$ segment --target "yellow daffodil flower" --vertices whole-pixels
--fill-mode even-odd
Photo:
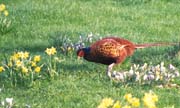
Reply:
[[[25,59],[27,59],[29,56],[29,52],[19,52],[16,54],[18,54],[20,58]]]
[[[39,67],[36,67],[34,71],[37,73],[39,73],[41,71],[41,67],[37,66]]]
[[[108,107],[113,105],[114,100],[110,98],[104,98],[98,107],[99,108],[108,108]]]
[[[56,49],[57,48],[52,47],[50,48],[48,48],[44,51],[49,55],[53,55],[57,52]]]
[[[32,61],[31,64],[32,67],[35,67],[36,66],[36,62],[34,61]]]
[[[10,15],[9,14],[9,13],[6,9],[4,12],[5,17],[6,16]]]
[[[0,12],[4,11],[6,7],[4,4],[0,4]]]
[[[22,69],[22,73],[27,73],[28,72],[28,68],[27,68],[23,66]]]
[[[3,66],[0,66],[0,72],[6,71],[5,70]]]
[[[19,54],[15,53],[10,57],[10,61],[11,60],[15,61],[19,59]]]
[[[132,98],[131,105],[134,107],[139,107],[140,106],[140,102],[138,98]]]
[[[158,99],[157,95],[156,95],[151,92],[149,93],[145,93],[145,95],[142,100],[143,100],[144,104],[145,107],[150,108],[156,108],[155,102],[159,101],[158,100]]]
[[[16,62],[16,66],[19,67],[21,67],[23,63],[21,62],[23,61],[17,60]]]
[[[132,94],[128,93],[130,94],[126,94],[124,97],[130,104],[132,99]]]
[[[36,55],[36,57],[35,55],[33,61],[35,62],[39,62],[41,60],[41,56],[40,55]]]
[[[116,101],[116,102],[113,106],[112,108],[121,108],[121,105],[119,101]]]

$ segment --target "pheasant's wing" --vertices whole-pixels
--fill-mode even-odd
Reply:
[[[103,39],[99,41],[98,41],[92,45],[91,46],[91,51],[92,51],[91,53],[96,56],[101,57],[115,58],[120,56],[120,53],[119,53],[124,47],[125,46],[118,43],[118,42],[112,39]]]
[[[114,40],[121,45],[124,46],[125,49],[127,53],[127,56],[131,56],[134,52],[136,46],[133,44],[135,43],[133,43],[128,40],[122,38],[114,37],[107,37],[103,39],[110,39]]]

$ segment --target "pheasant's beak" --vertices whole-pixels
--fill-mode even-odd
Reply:
[[[78,61],[81,57],[79,56],[77,57]]]

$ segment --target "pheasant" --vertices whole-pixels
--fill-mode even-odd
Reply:
[[[141,48],[145,48],[155,46],[175,45],[178,43],[160,43],[142,44],[135,44],[132,42],[128,40],[122,38],[114,37],[108,37],[97,41],[98,42],[93,43],[90,47],[82,48],[77,51],[77,55],[78,57],[82,57],[86,60],[91,62],[100,63],[106,65],[108,65],[107,70],[107,74],[110,78],[111,76],[111,71],[114,65],[122,63],[126,58],[132,55],[133,55],[135,50]]]

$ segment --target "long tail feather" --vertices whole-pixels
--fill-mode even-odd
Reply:
[[[180,46],[180,43],[146,43],[144,44],[136,44],[135,47],[137,49],[150,47],[157,46],[171,46],[178,45],[179,44]]]

